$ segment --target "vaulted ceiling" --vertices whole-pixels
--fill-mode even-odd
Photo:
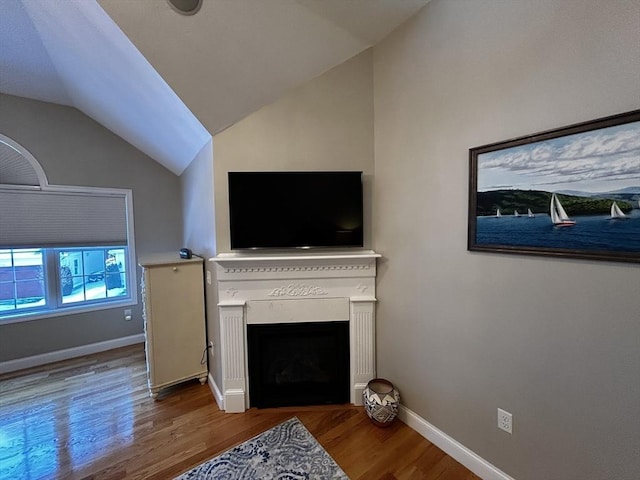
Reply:
[[[203,0],[202,7],[193,15],[181,15],[164,0],[1,0],[0,10],[0,92],[75,107],[138,148],[175,173],[180,174],[214,134],[278,98],[288,90],[315,77],[375,44],[426,4],[430,0]]]

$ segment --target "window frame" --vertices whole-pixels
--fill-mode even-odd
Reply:
[[[132,189],[55,185],[50,185],[42,167],[36,158],[24,147],[12,139],[0,133],[0,151],[3,155],[0,159],[0,166],[4,168],[3,172],[8,175],[4,177],[8,182],[0,183],[0,190],[69,194],[105,196],[118,196],[124,200],[124,209],[126,234],[118,239],[118,246],[105,238],[95,238],[92,245],[85,245],[84,241],[80,241],[73,245],[63,239],[55,245],[12,245],[10,240],[6,242],[2,249],[14,249],[35,248],[49,250],[74,247],[125,246],[128,250],[128,271],[126,275],[128,287],[128,296],[117,300],[92,303],[73,304],[65,306],[62,301],[59,270],[55,273],[59,264],[54,255],[45,254],[43,261],[43,273],[45,277],[46,300],[55,299],[55,308],[24,311],[14,310],[11,315],[7,314],[0,317],[0,325],[52,318],[138,305],[138,269],[135,242]]]
[[[55,306],[49,305],[44,309],[25,311],[14,310],[10,315],[0,315],[0,325],[24,322],[99,311],[133,306],[138,304],[138,277],[134,236],[132,191],[128,189],[93,187],[76,187],[48,185],[41,190],[52,192],[70,193],[123,196],[126,204],[127,241],[125,245],[84,245],[30,247],[36,249],[41,248],[43,252],[43,271],[45,278],[46,298],[55,302]],[[62,304],[62,289],[60,283],[60,276],[57,272],[59,265],[58,251],[68,249],[84,249],[98,248],[125,248],[128,252],[128,269],[125,273],[128,293],[126,297],[113,297],[94,302],[83,301],[79,303]],[[4,188],[15,189],[15,185],[0,185],[0,189]],[[18,246],[14,247],[7,246],[3,248],[24,249],[27,247]]]

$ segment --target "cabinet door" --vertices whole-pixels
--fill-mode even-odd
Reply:
[[[149,268],[147,289],[150,306],[147,318],[147,333],[151,337],[147,340],[152,342],[152,358],[148,359],[152,364],[150,371],[152,385],[157,386],[178,381],[185,378],[196,376],[207,368],[200,363],[205,347],[204,299],[202,275],[202,268],[200,264],[180,264]]]

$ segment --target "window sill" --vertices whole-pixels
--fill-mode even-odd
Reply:
[[[137,299],[127,299],[117,302],[110,302],[107,304],[97,304],[77,306],[73,306],[51,310],[26,313],[9,316],[4,318],[0,317],[0,327],[3,325],[48,319],[56,317],[67,316],[106,310],[115,309],[137,305]]]

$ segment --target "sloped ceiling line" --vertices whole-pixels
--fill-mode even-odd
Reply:
[[[165,0],[59,0],[0,0],[0,92],[75,107],[136,147],[177,175],[181,174],[215,133],[279,98],[287,91],[314,78],[371,46],[426,4],[427,0],[205,0],[197,14],[186,16],[176,13]]]
[[[106,13],[95,1],[79,0],[67,0],[65,5],[72,4],[72,8],[61,9],[59,0],[23,0],[25,8],[55,68],[75,107],[141,150],[179,176],[182,172],[209,139],[210,135]]]

